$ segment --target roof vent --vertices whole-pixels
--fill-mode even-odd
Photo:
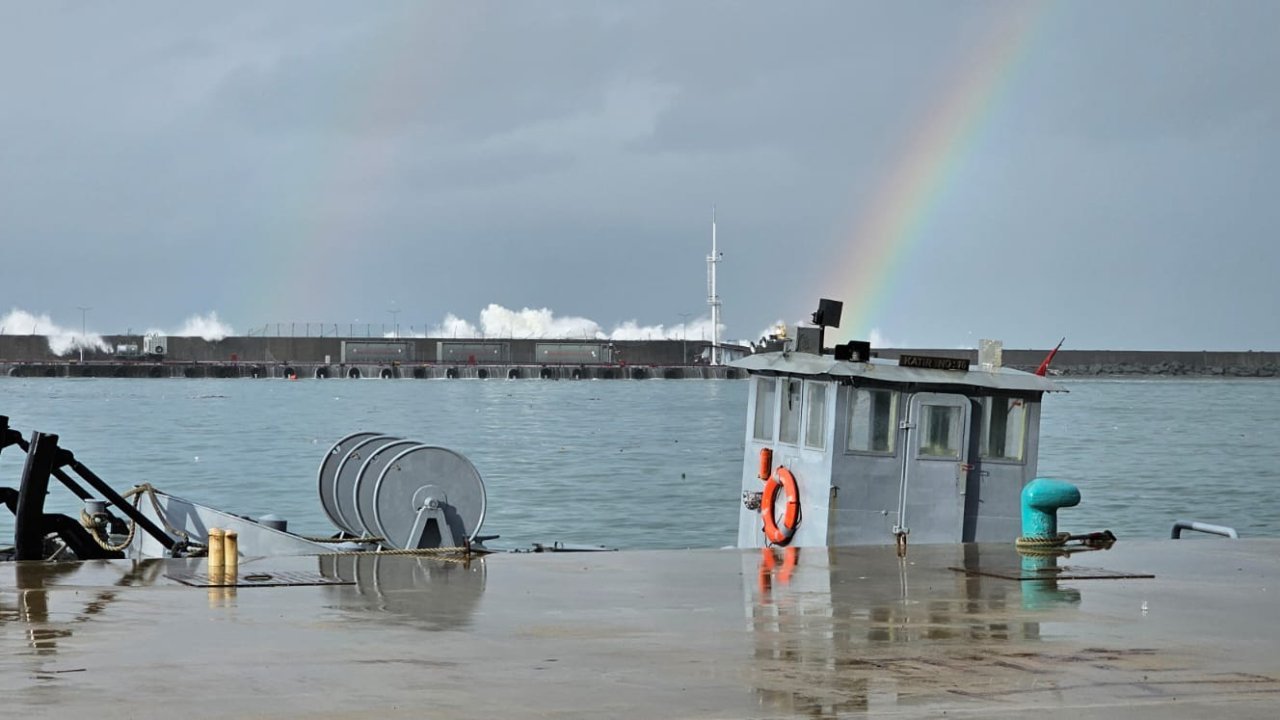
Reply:
[[[822,354],[822,328],[802,325],[797,325],[795,329],[794,338],[794,351],[802,353],[807,353],[818,355]]]
[[[981,370],[991,372],[998,370],[1002,367],[1002,352],[1003,346],[1002,341],[983,339],[979,341],[979,365]]]

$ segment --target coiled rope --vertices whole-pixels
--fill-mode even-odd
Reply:
[[[186,532],[170,524],[156,496],[156,489],[148,482],[136,486],[122,495],[127,502],[131,497],[133,506],[137,511],[144,495],[149,499],[157,517],[167,532],[181,539],[182,542],[193,549],[189,556],[200,556],[200,550],[205,549],[204,544],[191,541]],[[106,512],[90,514],[82,508],[80,515],[81,523],[99,547],[108,552],[121,552],[131,544],[136,534],[137,521],[131,519],[128,532],[124,540],[118,544],[111,544],[104,529],[110,517]]]
[[[1042,550],[1059,548],[1065,545],[1070,537],[1070,533],[1063,532],[1053,536],[1041,537],[1019,537],[1015,542],[1016,547],[1020,550]]]
[[[1026,556],[1068,555],[1078,552],[1110,548],[1117,541],[1110,529],[1078,535],[1063,532],[1050,537],[1020,537],[1014,542],[1019,554]]]

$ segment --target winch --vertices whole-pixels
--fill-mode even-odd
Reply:
[[[374,432],[357,432],[338,440],[324,457],[318,472],[318,489],[322,507],[336,527],[355,538],[381,538],[381,544],[399,549],[458,547],[475,541],[484,519],[486,496],[483,480],[472,463],[456,451]]]

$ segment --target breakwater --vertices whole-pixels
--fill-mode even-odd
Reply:
[[[1051,365],[1051,374],[1063,376],[1099,377],[1148,376],[1233,377],[1280,377],[1280,352],[1236,351],[1146,351],[1124,350],[1064,350],[1055,356]],[[1003,349],[1003,365],[1021,370],[1034,371],[1049,353],[1049,349]],[[895,359],[902,353],[966,358],[976,367],[978,356],[977,350],[903,349],[874,350],[877,357]]]
[[[191,337],[164,337],[163,353],[145,354],[141,336],[104,336],[104,348],[87,349],[81,362],[78,349],[60,356],[52,352],[45,336],[0,335],[0,374],[19,377],[260,378],[568,379],[737,378],[744,375],[730,368],[708,365],[710,343],[703,340],[608,341],[604,340],[300,337],[229,337],[217,341]],[[1054,375],[1092,377],[1123,376],[1280,377],[1280,353],[1244,351],[1061,350],[1051,364]],[[901,353],[964,358],[976,364],[977,350],[919,349],[875,349],[876,357],[895,360]],[[1006,366],[1032,371],[1048,353],[1047,349],[1004,349],[1003,361]],[[726,346],[729,358],[752,352],[752,347]]]
[[[348,363],[344,364],[309,363],[183,362],[170,361],[156,362],[63,362],[44,362],[0,363],[0,373],[11,377],[132,378],[206,378],[349,379],[509,379],[573,380],[650,379],[737,379],[747,375],[732,367],[698,365],[676,366],[650,365],[516,365],[506,364],[456,365]]]
[[[533,379],[556,380],[618,379],[735,379],[746,374],[736,369],[708,364],[710,343],[699,340],[616,341],[594,340],[309,337],[230,337],[219,340],[185,337],[104,336],[102,348],[86,349],[82,361],[78,348],[62,356],[53,353],[42,336],[0,336],[0,374],[21,377],[211,378],[364,379]],[[738,356],[751,350],[747,348],[731,348],[727,351]]]

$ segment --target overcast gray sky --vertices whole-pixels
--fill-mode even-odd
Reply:
[[[607,332],[624,323],[667,328],[705,316],[711,206],[718,207],[725,336],[752,339],[775,321],[804,319],[823,295],[847,301],[848,332],[912,346],[974,346],[981,337],[1002,338],[1009,347],[1044,347],[1065,335],[1073,348],[1280,349],[1280,200],[1280,2],[1152,2],[1028,4],[996,2],[452,2],[323,3],[2,3],[0,13],[0,311],[23,310],[78,329],[84,305],[91,331],[178,327],[190,316],[212,312],[238,332],[276,322],[389,323],[432,329],[451,315],[478,326],[485,307],[548,309],[555,318],[588,318]],[[917,179],[893,190],[913,161]]]

